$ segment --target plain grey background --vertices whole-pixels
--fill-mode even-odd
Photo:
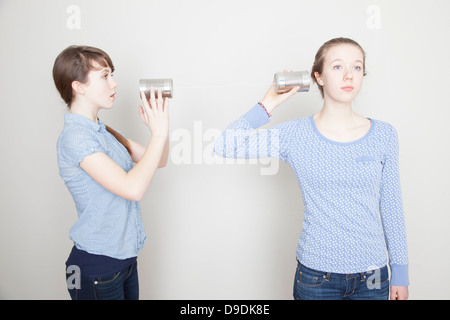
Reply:
[[[72,245],[67,233],[77,218],[74,203],[58,173],[56,158],[56,141],[63,125],[63,115],[67,110],[54,86],[51,72],[54,60],[61,51],[72,44],[97,46],[109,53],[116,67],[117,97],[114,109],[98,114],[102,120],[145,145],[151,136],[138,117],[138,82],[140,78],[170,77],[174,80],[174,99],[170,100],[172,151],[168,166],[158,172],[141,204],[148,241],[138,260],[142,299],[291,299],[296,260],[295,251],[301,228],[303,206],[301,194],[292,170],[282,162],[274,174],[262,174],[269,164],[261,162],[221,163],[210,154],[215,135],[263,98],[275,72],[282,70],[310,70],[316,52],[322,43],[334,37],[345,36],[357,40],[367,52],[367,72],[362,91],[354,103],[355,110],[365,116],[389,122],[398,129],[400,141],[400,167],[410,258],[410,299],[450,299],[449,258],[449,134],[450,104],[448,99],[450,66],[448,41],[450,1],[373,0],[267,1],[162,0],[156,1],[0,0],[0,136],[1,142],[0,299],[67,299],[64,264]],[[307,93],[297,94],[274,113],[270,126],[295,118],[308,116],[319,111],[322,103],[317,87]]]

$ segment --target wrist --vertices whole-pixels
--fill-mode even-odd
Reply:
[[[165,142],[164,143],[168,140],[168,134],[153,134],[152,132],[151,139],[152,140],[161,142]]]
[[[267,105],[267,103],[264,103],[264,99],[263,101],[258,102],[259,106],[267,113],[268,117],[269,117],[273,116],[271,114],[271,108],[270,111]]]

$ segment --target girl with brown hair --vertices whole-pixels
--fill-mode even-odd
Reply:
[[[56,87],[69,108],[69,112],[64,115],[64,127],[57,141],[57,156],[59,172],[74,200],[78,215],[78,219],[70,231],[70,238],[75,242],[66,264],[68,270],[75,270],[77,274],[66,274],[68,290],[72,299],[138,299],[139,293],[137,270],[137,256],[147,239],[142,222],[139,202],[143,197],[151,182],[157,169],[165,166],[168,158],[168,134],[169,122],[167,98],[163,99],[160,91],[157,95],[152,88],[149,101],[142,92],[141,96],[143,105],[138,108],[142,122],[150,129],[151,139],[146,147],[127,138],[106,125],[98,119],[98,111],[113,108],[117,85],[113,78],[114,66],[108,54],[97,48],[85,46],[70,46],[58,55],[54,63],[53,76]]]

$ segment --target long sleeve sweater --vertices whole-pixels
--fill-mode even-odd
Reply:
[[[371,119],[371,128],[365,136],[353,142],[343,143],[328,139],[319,132],[315,125],[313,117],[302,118],[286,122],[267,130],[256,132],[258,128],[270,122],[268,114],[257,105],[239,119],[231,123],[217,140],[215,146],[215,152],[222,157],[235,158],[278,158],[288,163],[295,173],[303,196],[304,210],[303,228],[298,243],[296,254],[299,261],[308,267],[321,271],[344,274],[371,271],[389,264],[391,269],[391,285],[409,286],[407,242],[399,176],[398,152],[399,148],[396,130],[388,123]]]

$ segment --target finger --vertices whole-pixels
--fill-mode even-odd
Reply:
[[[141,92],[141,97],[143,104],[143,106],[140,106],[144,115],[146,121],[148,119],[148,115],[151,111],[151,107],[144,92],[142,90]]]
[[[163,100],[162,91],[160,90],[158,90],[157,95],[157,104],[160,109],[163,107]]]
[[[288,95],[294,95],[302,88],[299,86],[295,86],[295,87],[291,89],[288,93],[290,94]]]
[[[169,101],[168,97],[165,97],[163,103],[163,112],[168,112],[169,105]]]
[[[139,113],[141,120],[145,123],[147,123],[147,118],[143,107],[141,106],[139,106]]]
[[[294,87],[288,91],[284,91],[280,93],[279,94],[279,95],[283,101],[288,99],[296,94],[300,88],[299,86],[296,86]]]
[[[396,290],[395,290],[392,288],[391,287],[390,294],[390,300],[397,300],[397,294]]]
[[[147,98],[144,91],[140,91],[141,100],[144,102],[144,105],[146,101],[147,103]]]
[[[149,104],[148,100],[144,91],[141,91],[141,99],[143,103],[143,108],[145,111],[145,107],[150,107]]]
[[[156,101],[155,96],[155,91],[152,85],[150,88],[150,107],[153,107],[154,106]]]

